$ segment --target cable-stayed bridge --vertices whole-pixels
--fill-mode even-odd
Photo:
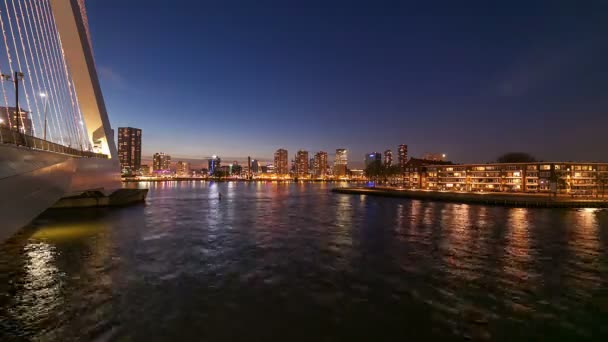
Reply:
[[[8,237],[63,197],[93,190],[108,194],[121,187],[116,149],[95,66],[86,13],[83,0],[0,0],[0,25],[2,45],[0,49],[0,241]]]

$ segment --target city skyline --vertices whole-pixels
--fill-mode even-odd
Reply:
[[[608,31],[599,13],[605,13],[606,3],[594,2],[582,7],[572,2],[511,2],[500,4],[475,1],[466,6],[452,2],[438,4],[368,3],[330,3],[315,1],[289,3],[269,1],[262,4],[243,1],[212,3],[179,0],[171,3],[109,0],[88,2],[91,30],[101,79],[113,127],[139,127],[146,131],[145,157],[162,150],[177,157],[202,159],[212,154],[237,157],[249,155],[270,160],[275,149],[319,151],[345,146],[354,157],[395,147],[404,140],[410,143],[411,156],[437,151],[461,162],[485,162],[509,151],[524,151],[544,160],[558,159],[604,161],[608,142],[598,139],[608,121],[605,96],[608,48],[604,38]],[[188,53],[174,53],[187,47]]]
[[[214,159],[214,156],[220,157],[227,161],[235,161],[246,166],[249,158],[253,162],[257,162],[259,166],[264,165],[276,165],[276,151],[281,150],[286,152],[287,170],[295,160],[298,151],[303,151],[307,152],[312,156],[320,152],[326,154],[327,162],[328,167],[336,167],[335,162],[346,157],[338,157],[338,151],[346,151],[340,153],[348,153],[347,162],[343,165],[348,165],[349,168],[362,169],[365,167],[365,160],[367,153],[360,156],[352,156],[349,150],[340,148],[335,150],[335,152],[315,151],[299,149],[290,157],[288,150],[280,148],[275,151],[275,156],[272,158],[260,158],[253,156],[232,156],[224,157],[216,154],[198,158],[190,158],[166,153],[177,161],[188,162],[191,166],[199,168],[207,168],[209,159]],[[142,156],[141,160],[141,164],[152,163],[155,155],[150,156]],[[426,152],[417,156],[412,156],[413,158],[424,159],[425,156],[439,154]],[[398,162],[397,160],[393,160],[393,165]],[[488,163],[495,161],[484,161]],[[403,147],[408,145],[399,145]],[[329,151],[333,151],[331,148]],[[443,155],[447,157],[444,153]]]

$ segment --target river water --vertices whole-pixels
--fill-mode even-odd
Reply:
[[[330,193],[330,184],[166,182],[138,185],[150,188],[147,204],[115,210],[75,210],[48,212],[12,240],[0,246],[0,340],[99,341],[338,341],[431,340],[485,340],[508,341],[535,340],[608,340],[608,210],[522,209],[433,202]]]

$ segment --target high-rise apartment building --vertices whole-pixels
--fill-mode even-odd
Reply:
[[[381,165],[382,161],[382,154],[377,152],[373,152],[375,153],[370,153],[366,154],[364,163],[366,168],[370,165],[374,163],[378,164],[376,165]]]
[[[346,149],[341,149],[336,149],[335,159],[334,161],[334,165],[347,165],[348,163],[348,153]]]
[[[125,173],[129,173],[139,171],[141,167],[142,139],[142,130],[140,129],[129,127],[120,127],[118,130],[118,155],[121,168]]]
[[[313,171],[315,177],[324,177],[327,175],[328,163],[328,156],[327,152],[322,151],[315,153],[314,160],[314,167]]]
[[[190,165],[188,162],[178,161],[176,165],[176,174],[179,176],[189,176],[190,174]]]
[[[347,175],[348,159],[348,153],[346,149],[340,148],[341,149],[336,149],[333,173],[335,176],[342,177]]]
[[[309,168],[309,164],[308,151],[300,150],[296,154],[294,166],[295,164],[295,173],[296,177],[304,178],[308,176]]]
[[[221,166],[221,158],[217,157],[219,156],[213,155],[208,161],[208,169],[209,175],[213,175],[216,171],[220,170]]]
[[[258,161],[254,159],[251,163],[251,170],[252,174],[256,174],[260,173],[260,165]]]
[[[170,155],[169,155],[162,152],[158,153],[153,154],[153,170],[154,172],[158,172],[169,171],[170,169],[171,158]]]
[[[275,173],[279,175],[285,175],[289,174],[288,157],[288,151],[284,149],[278,149],[275,153],[274,155],[274,159]]]
[[[400,146],[399,144],[398,155],[398,164],[401,170],[403,171],[405,170],[408,159],[408,146],[405,144],[401,144]]]
[[[243,166],[239,165],[237,161],[232,161],[234,162],[230,165],[229,174],[231,175],[240,176],[242,173],[243,168],[241,167]]]
[[[151,170],[150,166],[146,164],[142,164],[139,170],[140,174],[143,176],[148,176],[152,173]]]
[[[392,166],[393,156],[393,154],[391,150],[385,150],[384,153],[384,166],[388,167]]]

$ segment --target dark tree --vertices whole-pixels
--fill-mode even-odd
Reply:
[[[510,152],[505,154],[504,154],[497,158],[497,162],[500,163],[520,163],[535,162],[536,160],[533,156],[527,153],[521,152]]]
[[[215,169],[213,174],[212,176],[216,178],[221,180],[221,179],[226,177],[227,175],[228,174],[224,171],[219,170]]]
[[[403,172],[401,172],[401,167],[398,165],[394,165],[387,167],[387,175],[390,177],[394,177],[399,175]]]
[[[598,171],[597,174],[597,184],[598,188],[595,194],[599,194],[601,189],[601,195],[603,199],[604,197],[606,185],[608,185],[608,173]]]
[[[554,172],[553,171],[551,175],[549,178],[550,182],[555,183],[556,185],[556,193],[558,193],[562,190],[567,188],[568,184],[566,180],[561,177],[561,174]]]
[[[385,172],[384,168],[382,164],[375,162],[371,162],[365,169],[365,174],[369,179],[373,179],[377,181],[380,177],[384,176]]]
[[[390,166],[386,166],[378,162],[374,162],[369,164],[365,169],[365,175],[371,180],[388,182],[390,178],[394,178],[401,174],[401,168],[397,165]]]

